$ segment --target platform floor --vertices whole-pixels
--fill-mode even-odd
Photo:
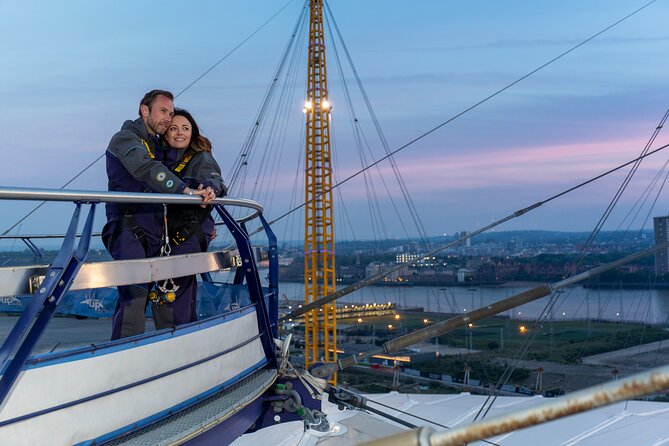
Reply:
[[[97,344],[110,340],[112,319],[78,319],[71,317],[54,317],[50,322],[40,340],[34,350],[33,354],[43,353],[65,349],[83,345]],[[19,316],[0,316],[0,342],[4,342],[18,320]],[[153,331],[155,328],[151,319],[147,319],[146,332]]]

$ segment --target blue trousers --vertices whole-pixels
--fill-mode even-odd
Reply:
[[[102,240],[114,260],[124,260],[148,258],[159,256],[162,243],[163,232],[159,217],[147,214],[138,217],[134,223],[139,224],[142,230],[143,236],[140,241],[137,235],[124,220],[114,220],[107,222],[102,233]],[[141,334],[145,332],[146,308],[148,301],[148,294],[151,290],[153,284],[147,283],[145,284],[136,284],[118,287],[118,298],[112,322],[112,340]],[[152,303],[152,313],[156,329],[170,328],[174,327],[171,310]]]
[[[179,286],[176,292],[176,299],[173,303],[163,305],[166,307],[171,308],[173,321],[175,326],[195,321],[197,320],[197,281],[195,275],[174,278],[175,285]],[[206,251],[210,243],[214,227],[213,219],[210,216],[201,226],[202,233],[199,236],[196,234],[191,235],[187,240],[177,245],[172,246],[171,255],[175,255],[195,253]]]

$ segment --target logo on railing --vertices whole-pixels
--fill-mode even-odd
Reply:
[[[106,312],[107,310],[100,299],[92,298],[93,297],[85,299],[79,303],[88,306],[95,311],[100,312]]]
[[[9,297],[1,297],[0,300],[0,304],[8,305],[13,306],[22,306],[21,301],[15,296],[11,296]]]

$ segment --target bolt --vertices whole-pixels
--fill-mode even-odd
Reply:
[[[39,292],[42,293],[44,293],[46,290],[47,289],[43,287],[41,288],[40,288]]]
[[[51,273],[50,271],[49,277],[54,277],[56,273],[52,271]]]

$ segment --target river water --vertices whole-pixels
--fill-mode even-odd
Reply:
[[[551,296],[547,296],[502,314],[513,319],[535,319],[543,314],[554,320],[593,319],[613,321],[631,321],[658,324],[669,324],[669,289],[650,290],[636,289],[596,289],[573,286]],[[518,283],[491,287],[485,286],[472,288],[462,287],[394,286],[376,286],[363,288],[338,300],[338,306],[357,304],[390,302],[402,307],[419,307],[431,312],[462,313],[514,295],[538,285],[533,283]],[[304,301],[303,283],[286,282],[280,284],[280,294],[287,296],[291,300]],[[553,305],[549,308],[552,299]]]

